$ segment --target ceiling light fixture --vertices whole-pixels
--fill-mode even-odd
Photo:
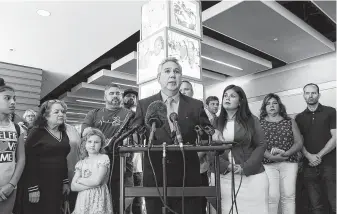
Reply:
[[[115,84],[123,86],[130,87],[138,88],[138,86],[134,85],[130,85],[116,82],[110,82],[110,84]]]
[[[65,113],[69,114],[82,115],[88,115],[86,113],[74,112],[69,112],[69,111]]]
[[[38,15],[46,17],[51,15],[52,14],[48,11],[44,10],[39,9],[41,10],[37,10],[37,13]]]
[[[272,40],[277,41],[278,41],[278,38],[275,38]]]
[[[238,70],[241,70],[242,72],[243,69],[239,67],[226,63],[225,63],[221,61],[216,60],[205,56],[201,56],[202,58],[215,62],[229,67],[234,68]]]
[[[8,50],[12,52],[16,50],[14,48],[10,48],[10,49]]]
[[[101,102],[90,101],[86,100],[79,100],[81,99],[75,101],[80,102],[87,103],[98,104],[105,105],[105,103]]]

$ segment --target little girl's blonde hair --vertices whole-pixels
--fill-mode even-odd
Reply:
[[[81,160],[86,159],[84,158],[88,157],[88,153],[85,147],[87,142],[88,138],[94,135],[98,136],[101,140],[101,147],[99,151],[99,153],[104,154],[104,152],[103,148],[105,144],[105,138],[104,134],[98,129],[96,128],[92,128],[90,129],[89,129],[83,137],[82,137],[79,151],[80,153],[79,155]]]

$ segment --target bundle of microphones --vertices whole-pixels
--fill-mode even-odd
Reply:
[[[167,119],[167,108],[164,102],[160,101],[153,101],[148,107],[145,117],[145,126],[137,124],[133,125],[131,121],[135,118],[135,112],[129,111],[125,119],[118,130],[114,135],[108,142],[105,147],[105,151],[112,152],[114,144],[120,145],[123,141],[125,139],[132,136],[136,132],[138,136],[138,143],[133,142],[132,146],[141,146],[141,143],[146,139],[146,135],[147,127],[150,131],[148,142],[148,146],[151,147],[154,139],[154,135],[157,129],[162,127],[165,123]],[[174,112],[169,115],[170,120],[173,125],[173,129],[171,135],[175,145],[183,146],[183,140],[180,128],[178,122],[178,114]],[[204,133],[208,135],[208,144],[212,143],[211,142],[211,137],[215,132],[213,127],[209,126],[204,126],[196,125],[195,130],[197,134],[197,145],[200,145],[201,137]]]

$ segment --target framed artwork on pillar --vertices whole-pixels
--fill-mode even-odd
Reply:
[[[200,38],[202,37],[201,22],[201,10],[200,1],[196,0],[171,0],[170,3],[170,26],[184,32],[192,35],[196,37]]]
[[[139,99],[143,99],[156,94],[161,90],[161,87],[157,80],[157,79],[139,85]]]
[[[183,76],[200,80],[201,78],[201,59],[200,44],[200,40],[190,36],[188,36],[177,31],[168,30],[167,35],[168,40],[167,43],[168,47],[167,49],[168,53],[167,56],[174,57],[178,59],[182,67],[182,72]]]
[[[151,36],[143,40],[138,43],[137,60],[137,84],[138,84],[157,78],[157,71],[159,63],[166,57],[167,48],[166,41],[166,37],[165,30],[162,30]]]
[[[141,39],[144,39],[161,29],[168,26],[169,9],[169,5],[168,1],[160,0],[162,1],[150,1],[142,6],[141,13]]]
[[[200,40],[196,38],[180,32],[176,30],[170,29],[166,27],[160,31],[159,31],[143,40],[138,43],[137,58],[137,85],[154,79],[157,77],[157,70],[160,63],[167,57],[173,57],[177,58],[182,67],[182,75],[187,78],[191,78],[197,81],[201,81],[201,65]]]

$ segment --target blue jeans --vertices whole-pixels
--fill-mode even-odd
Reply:
[[[330,205],[333,212],[336,213],[336,166],[328,166],[321,164],[315,167],[311,167],[305,164],[303,169],[304,177],[304,184],[308,191],[309,200],[311,205],[313,214],[324,214],[328,213],[328,210],[323,204],[324,197],[328,196],[327,197]]]

